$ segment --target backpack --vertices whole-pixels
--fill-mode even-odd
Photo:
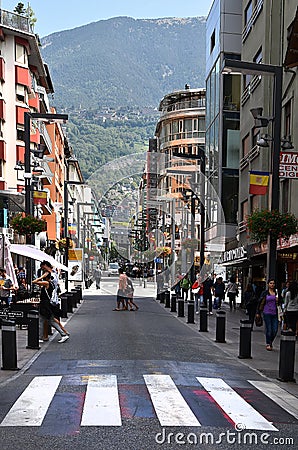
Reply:
[[[181,280],[181,287],[185,289],[189,289],[190,285],[190,281],[186,278],[183,278],[182,282]]]

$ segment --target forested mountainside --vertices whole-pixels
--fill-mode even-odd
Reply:
[[[55,90],[53,104],[58,110],[69,113],[69,139],[75,153],[79,159],[84,176],[88,178],[99,167],[106,162],[123,155],[146,150],[149,138],[153,136],[158,117],[157,109],[163,96],[175,90],[182,90],[187,83],[193,88],[205,86],[205,17],[194,18],[134,19],[127,17],[117,17],[111,19],[98,21],[81,27],[52,34],[42,39],[42,54],[49,67]]]

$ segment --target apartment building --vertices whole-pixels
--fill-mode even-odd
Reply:
[[[218,261],[228,270],[228,274],[237,273],[245,286],[248,281],[264,282],[269,275],[271,263],[268,254],[276,267],[278,285],[287,280],[297,279],[297,258],[298,242],[297,235],[292,235],[289,240],[277,239],[277,253],[266,242],[258,243],[248,236],[247,217],[255,210],[276,209],[284,213],[290,212],[298,216],[297,203],[294,196],[297,191],[297,165],[291,163],[291,170],[283,170],[278,160],[295,161],[297,138],[296,115],[297,89],[297,1],[246,0],[242,2],[234,1],[214,0],[207,21],[207,53],[206,152],[209,162],[209,176],[211,183],[216,189],[222,204],[225,225],[222,233],[216,232],[212,235],[224,235],[224,249]],[[268,189],[262,195],[251,193],[250,182],[252,173],[264,173],[269,175]],[[212,207],[210,208],[211,228],[206,230],[206,241],[211,243],[212,225],[218,217],[217,211],[212,221]],[[228,139],[230,134],[234,147],[232,159],[228,157],[229,150]],[[225,123],[234,124],[232,128],[238,135],[225,133]],[[276,100],[279,80],[281,83],[281,102],[277,105]],[[232,174],[234,169],[234,184],[225,183],[224,178]],[[279,123],[281,130],[277,137],[273,135]],[[276,73],[282,73],[280,80]],[[241,61],[240,65],[233,61]],[[280,149],[276,148],[278,141]]]

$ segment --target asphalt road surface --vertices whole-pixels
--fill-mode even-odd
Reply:
[[[123,449],[143,450],[166,449],[269,448],[284,449],[297,448],[298,428],[297,399],[266,378],[222,352],[219,346],[213,345],[192,329],[171,315],[152,298],[135,298],[140,311],[113,311],[115,305],[116,279],[105,279],[102,284],[102,289],[90,291],[78,310],[67,324],[71,337],[67,342],[60,345],[56,334],[50,342],[42,344],[44,348],[29,368],[1,389],[0,406],[0,436],[1,448],[7,450],[68,450],[96,450]]]

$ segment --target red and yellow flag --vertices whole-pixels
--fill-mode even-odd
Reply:
[[[33,193],[33,202],[36,206],[37,204],[46,205],[47,203],[47,193],[46,191],[42,191],[34,190]]]
[[[267,189],[269,182],[269,172],[251,171],[250,170],[249,181],[250,179],[249,189],[249,193],[255,195],[264,195],[267,193]]]

